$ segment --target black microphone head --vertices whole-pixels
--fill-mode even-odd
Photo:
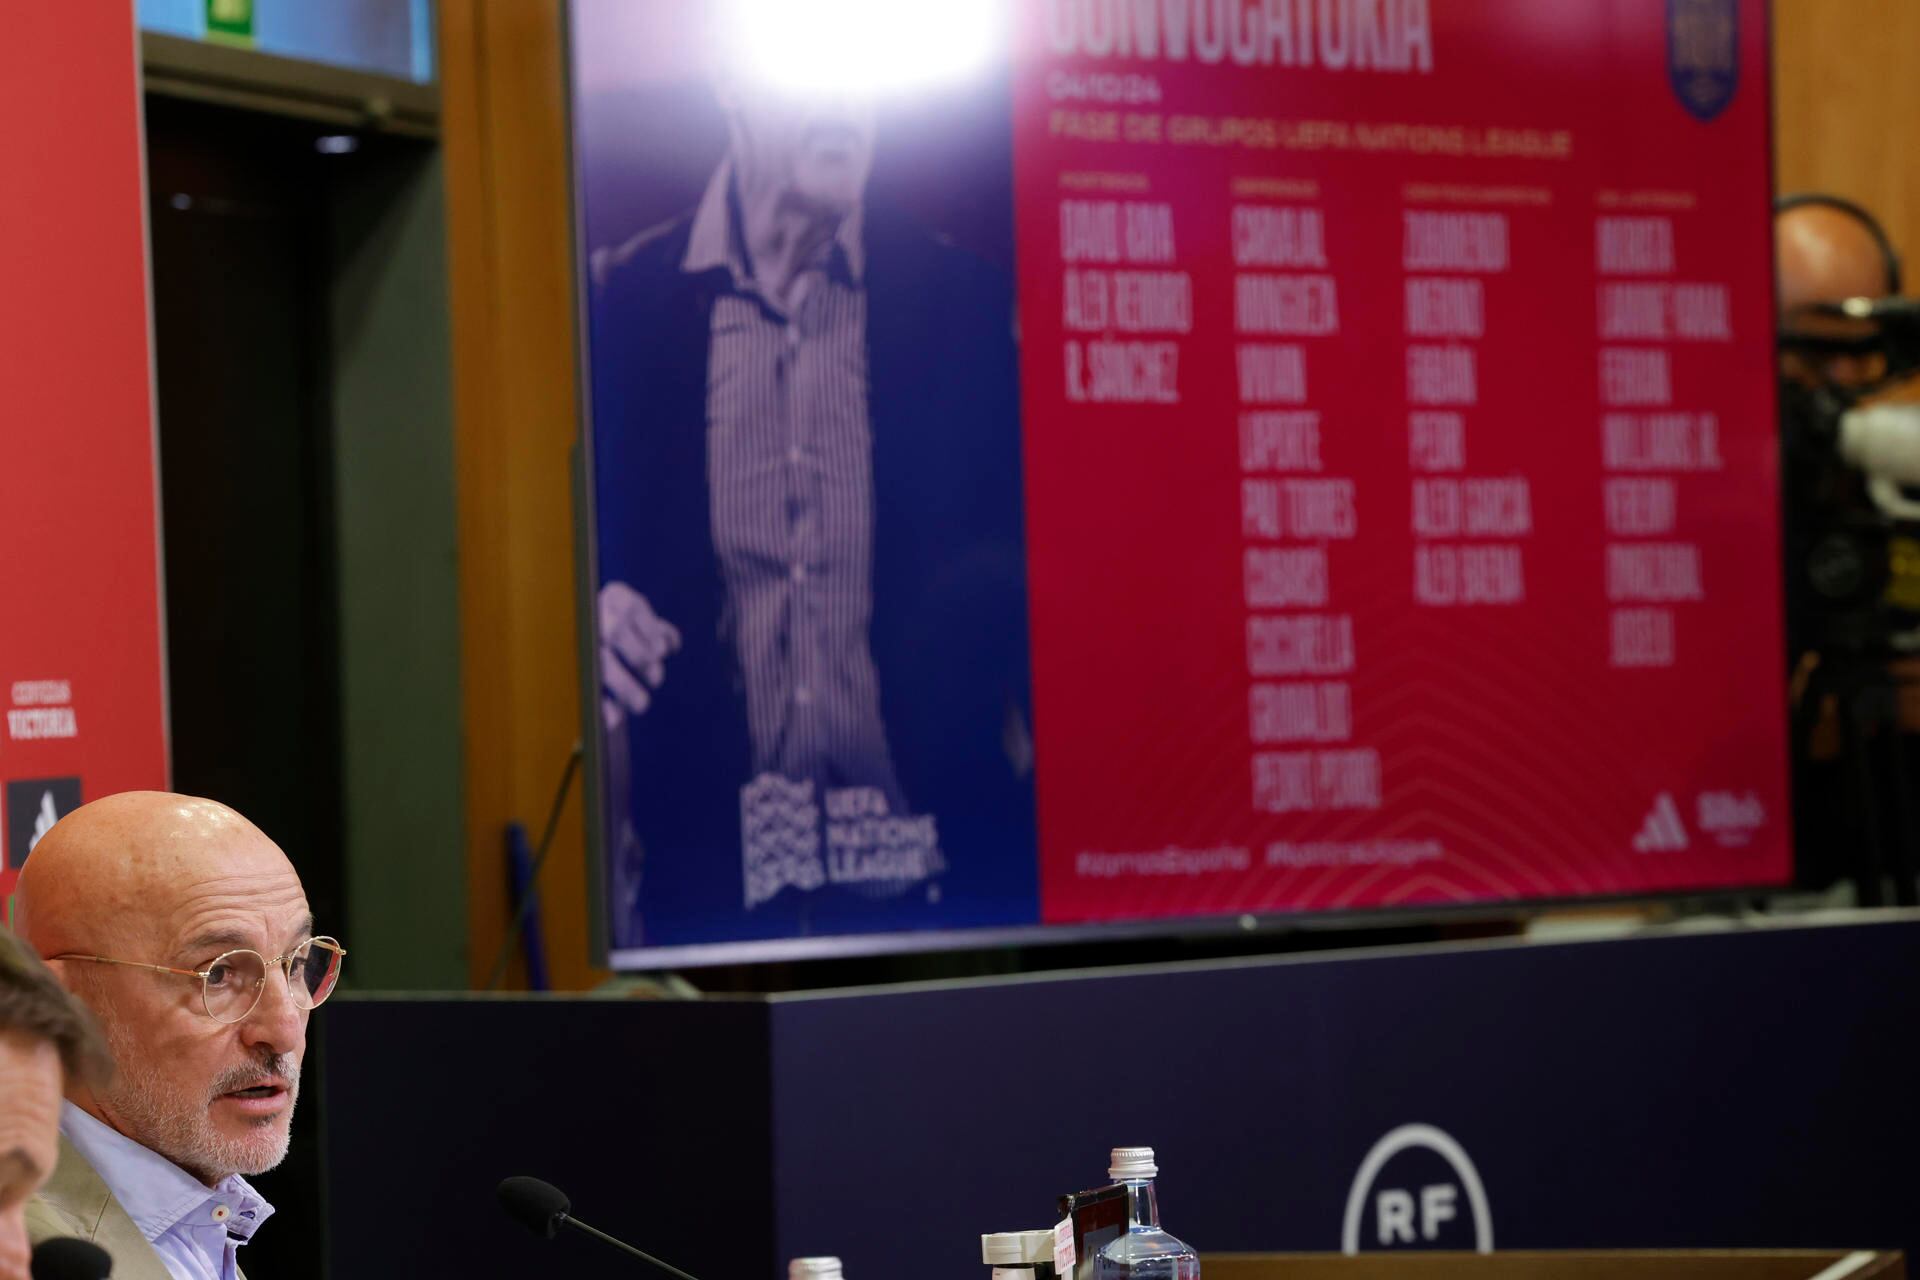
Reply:
[[[536,1234],[549,1239],[553,1238],[570,1208],[569,1200],[559,1189],[544,1181],[528,1176],[514,1176],[504,1179],[497,1187],[497,1197],[504,1210]]]
[[[112,1258],[105,1250],[88,1241],[71,1237],[57,1237],[43,1241],[32,1249],[30,1270],[33,1280],[104,1280],[111,1274]]]

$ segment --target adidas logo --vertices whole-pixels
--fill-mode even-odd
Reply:
[[[1683,851],[1689,847],[1689,839],[1672,794],[1663,791],[1658,796],[1632,843],[1633,850],[1638,853],[1662,853]]]
[[[28,850],[30,854],[40,841],[60,819],[61,815],[57,809],[55,798],[51,789],[43,792],[28,845]]]

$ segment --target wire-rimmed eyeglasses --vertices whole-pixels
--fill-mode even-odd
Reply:
[[[256,1008],[264,992],[269,969],[279,968],[285,977],[295,1006],[309,1010],[325,1002],[337,983],[345,950],[335,938],[309,937],[282,955],[269,960],[253,949],[235,949],[218,956],[203,970],[186,969],[77,953],[62,954],[49,959],[97,962],[201,979],[203,1004],[207,1015],[222,1023],[237,1023],[247,1018]]]

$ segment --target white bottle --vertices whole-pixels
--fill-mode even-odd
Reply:
[[[1200,1280],[1200,1263],[1194,1250],[1160,1228],[1154,1179],[1158,1170],[1151,1147],[1113,1148],[1109,1173],[1114,1182],[1126,1184],[1129,1195],[1127,1231],[1101,1248],[1095,1260],[1094,1280]]]
[[[842,1263],[837,1257],[805,1257],[791,1260],[788,1271],[788,1280],[843,1280]]]

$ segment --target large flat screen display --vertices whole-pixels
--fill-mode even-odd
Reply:
[[[988,941],[1021,932],[1763,885],[1789,877],[1772,315],[1766,11],[1760,0],[952,0],[905,5],[874,0],[572,0],[568,34],[582,348],[585,584],[601,938],[616,967]]]

